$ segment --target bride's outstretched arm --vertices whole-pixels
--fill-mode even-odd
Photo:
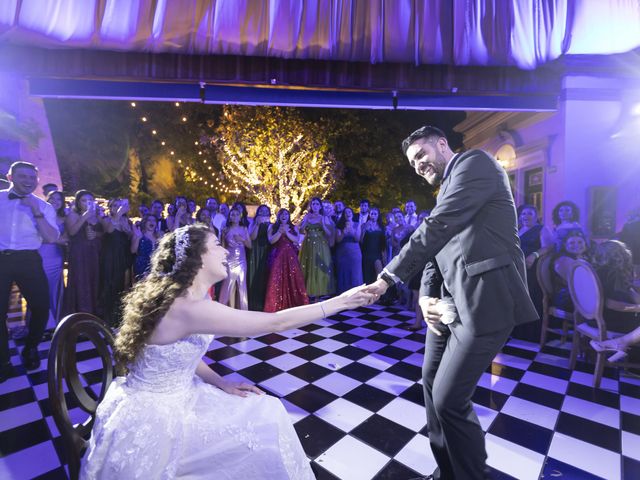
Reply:
[[[267,313],[241,310],[237,310],[209,300],[185,301],[175,306],[172,317],[174,316],[173,327],[180,330],[180,335],[187,335],[195,333],[203,333],[238,337],[259,335],[296,328],[330,316],[344,310],[372,303],[378,299],[378,295],[364,291],[363,286],[354,288],[337,297],[321,302],[289,309],[274,313]]]

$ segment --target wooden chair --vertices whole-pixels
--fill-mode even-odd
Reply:
[[[85,450],[95,418],[95,413],[98,405],[103,398],[117,371],[113,363],[113,354],[114,337],[109,327],[100,319],[88,313],[77,313],[65,317],[58,325],[53,335],[48,358],[48,389],[54,421],[62,437],[68,459],[70,479],[78,479],[81,458]],[[76,359],[76,346],[79,340],[83,341],[88,340],[94,344],[102,363],[101,392],[97,395],[82,385]],[[68,394],[76,400],[80,408],[89,414],[89,418],[83,423],[74,425],[70,419],[68,406],[64,391],[64,382],[68,389]]]
[[[608,331],[603,316],[603,311],[605,304],[604,292],[597,274],[591,265],[583,260],[578,260],[572,267],[569,278],[569,289],[576,310],[572,348],[570,358],[570,369],[574,370],[582,338],[600,341],[617,337],[622,335],[621,333]],[[612,352],[605,351],[601,352],[595,352],[596,358],[593,387],[599,389],[604,370],[607,365],[626,368],[631,367],[640,369],[640,363],[626,362],[608,362],[607,358]],[[607,308],[617,309],[613,302],[607,302]],[[595,320],[596,327],[589,325],[586,320]]]
[[[542,303],[543,309],[541,326],[540,349],[546,345],[547,334],[550,331],[559,335],[563,344],[567,339],[569,327],[573,321],[574,316],[572,312],[568,312],[552,305],[553,292],[552,271],[553,254],[545,254],[537,261],[536,273],[537,279],[543,294]],[[550,317],[554,317],[562,320],[562,329],[550,328],[549,321]]]

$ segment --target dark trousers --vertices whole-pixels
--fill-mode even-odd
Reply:
[[[427,330],[423,377],[429,441],[439,469],[435,473],[435,477],[443,480],[487,479],[486,466],[486,454],[484,434],[475,413],[471,399],[481,376],[508,338],[511,328],[486,335],[474,336],[458,321],[448,326],[440,325],[442,336],[438,336],[431,331]]]
[[[28,334],[25,341],[26,347],[35,347],[39,344],[47,322],[49,313],[49,290],[47,278],[42,265],[42,259],[37,250],[25,250],[21,251],[15,251],[9,254],[0,253],[0,363],[8,363],[10,359],[8,344],[7,313],[12,282],[16,283],[27,302],[32,313],[29,323]]]

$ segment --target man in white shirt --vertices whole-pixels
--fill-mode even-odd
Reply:
[[[418,223],[418,216],[416,213],[416,203],[412,200],[410,200],[405,203],[405,222],[410,225],[415,229]]]
[[[27,162],[16,162],[11,165],[7,178],[11,183],[9,189],[0,191],[0,269],[0,384],[13,375],[8,344],[8,332],[6,321],[11,286],[14,281],[29,304],[32,314],[29,324],[29,330],[21,356],[26,370],[38,369],[40,360],[37,348],[45,328],[49,312],[49,291],[47,278],[42,266],[42,260],[38,251],[43,241],[50,242],[57,240],[59,233],[56,223],[54,210],[51,205],[33,194],[38,184],[38,172],[36,166]]]

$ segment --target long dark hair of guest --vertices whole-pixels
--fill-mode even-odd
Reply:
[[[151,258],[150,272],[144,279],[135,284],[123,300],[124,309],[123,322],[115,341],[115,356],[118,363],[125,367],[133,363],[159,322],[177,298],[184,295],[203,265],[202,257],[207,247],[207,240],[212,231],[202,224],[195,224],[178,228],[161,239]],[[184,257],[177,271],[171,273],[176,261],[175,245],[177,235],[184,235],[185,230],[188,238],[188,245],[185,250]]]
[[[352,215],[352,220],[351,220],[353,223],[354,212],[352,211],[354,210],[349,207],[345,207],[340,216],[337,222],[336,227],[337,229],[344,230],[347,220],[345,215],[347,210],[351,211]]]
[[[276,221],[274,223],[271,228],[271,232],[272,234],[276,233],[279,229],[281,225],[281,223],[280,219],[281,213],[285,212],[289,213],[289,218],[288,223],[289,227],[289,231],[295,231],[295,228],[291,220],[291,216],[289,210],[285,208],[281,208],[277,213],[276,217]]]
[[[608,240],[598,245],[593,261],[596,267],[606,267],[609,271],[609,277],[607,280],[612,283],[616,290],[627,292],[633,285],[634,271],[631,252],[624,243],[616,240]]]
[[[74,202],[74,206],[73,208],[76,213],[81,214],[82,214],[82,212],[80,208],[80,202],[82,198],[83,197],[89,195],[93,197],[95,200],[95,197],[91,191],[85,190],[78,190],[75,195]]]
[[[52,191],[47,195],[46,199],[50,204],[50,199],[55,196],[58,196],[61,202],[61,207],[56,210],[56,216],[62,218],[66,217],[66,202],[64,194],[60,191],[56,190],[53,191]]]

